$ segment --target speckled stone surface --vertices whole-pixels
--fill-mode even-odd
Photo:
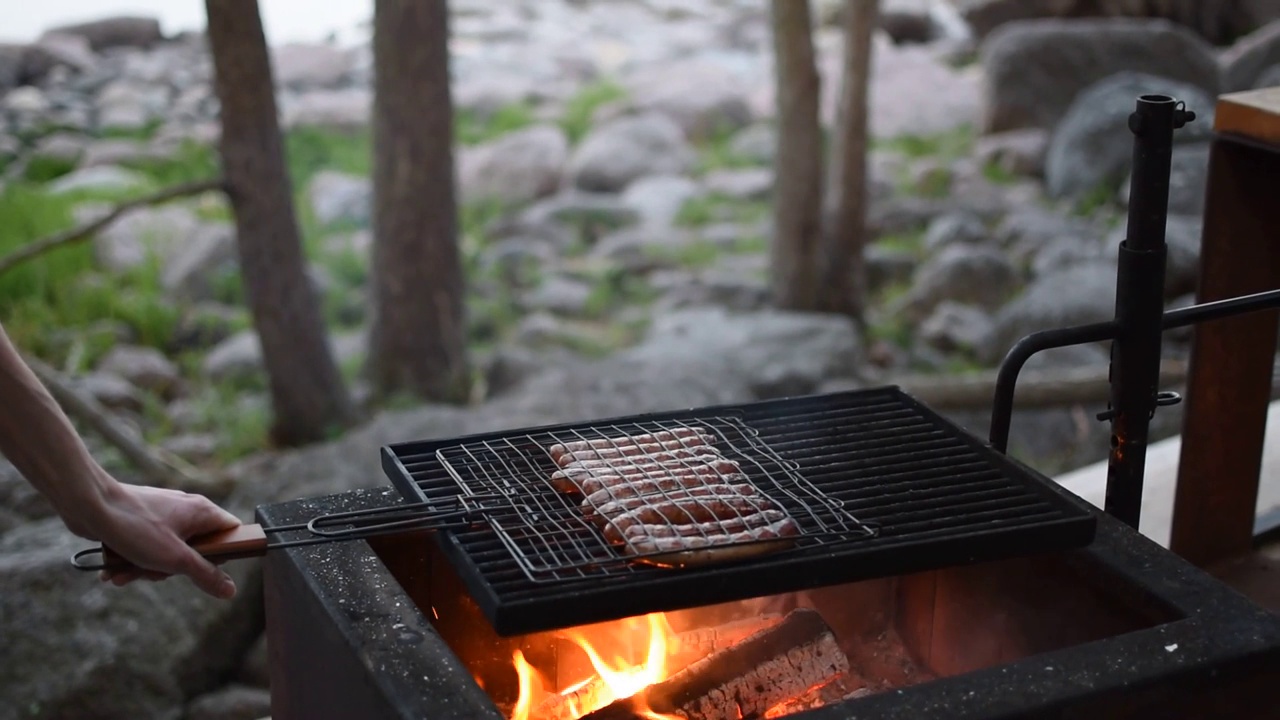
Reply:
[[[799,720],[886,720],[1032,718],[1280,718],[1274,685],[1280,677],[1280,619],[1262,610],[1231,589],[1107,516],[1100,514],[1096,541],[1073,555],[1083,581],[1105,579],[1104,587],[1179,619],[1156,626],[982,670],[862,698],[791,716]],[[502,720],[496,708],[365,542],[355,541],[269,552],[266,571],[268,633],[272,633],[273,718],[356,717]],[[309,519],[319,513],[376,507],[400,501],[397,493],[389,487],[260,507],[259,521],[269,526]]]

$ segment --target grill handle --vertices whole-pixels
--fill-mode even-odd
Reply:
[[[219,531],[191,538],[188,542],[198,553],[215,563],[264,555],[268,547],[266,531],[260,524],[246,524],[227,530]],[[106,570],[117,571],[138,570],[139,568],[106,546],[102,545],[97,548],[84,549],[73,556],[72,563],[75,568],[84,571]]]

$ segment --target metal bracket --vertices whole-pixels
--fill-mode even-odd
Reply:
[[[1172,406],[1180,403],[1182,399],[1181,395],[1177,392],[1173,391],[1161,391],[1156,394],[1155,399],[1155,405],[1150,413],[1150,417],[1154,417],[1155,411],[1155,407]],[[1116,412],[1109,404],[1108,409],[1096,415],[1097,420],[1105,422],[1114,419]]]

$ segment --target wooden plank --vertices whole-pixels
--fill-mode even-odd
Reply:
[[[1220,95],[1215,111],[1214,131],[1221,133],[1238,136],[1247,139],[1280,147],[1280,86],[1256,90]]]
[[[1251,313],[1195,326],[1187,387],[1178,478],[1172,521],[1170,549],[1201,567],[1247,553],[1251,549],[1266,421],[1277,338],[1277,311]],[[1211,147],[1197,302],[1201,303],[1280,288],[1280,203],[1275,202],[1280,184],[1280,154],[1219,137]]]

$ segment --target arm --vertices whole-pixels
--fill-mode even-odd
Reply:
[[[35,488],[50,502],[69,530],[80,537],[101,542],[148,572],[141,576],[157,578],[173,574],[185,574],[209,595],[226,598],[235,594],[232,579],[185,543],[190,537],[240,525],[240,520],[199,495],[119,483],[93,459],[68,418],[21,357],[0,326],[0,451]],[[121,574],[103,576],[121,586],[141,575]]]

